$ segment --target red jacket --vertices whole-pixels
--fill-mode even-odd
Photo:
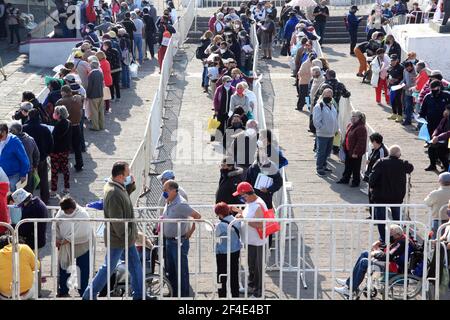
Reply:
[[[425,85],[428,81],[429,80],[429,76],[427,74],[425,69],[423,69],[416,77],[416,90],[420,92]]]
[[[111,74],[111,69],[109,61],[106,59],[104,59],[100,61],[100,67],[103,73],[104,81],[104,85],[108,87],[111,86],[112,86],[113,82]]]
[[[359,157],[362,157],[365,153],[367,149],[367,130],[365,124],[360,121],[354,125],[350,123],[347,127],[346,136],[344,146],[344,150],[348,152],[351,155],[355,154]]]
[[[10,224],[10,219],[9,210],[7,206],[7,194],[9,191],[9,183],[7,182],[0,182],[0,222],[4,222]],[[0,226],[0,234],[4,233],[7,230],[6,227]]]
[[[89,0],[88,4],[86,7],[86,19],[88,22],[89,23],[95,23],[96,21],[97,14],[96,14],[94,6],[94,0]]]

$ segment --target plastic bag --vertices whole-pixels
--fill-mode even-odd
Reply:
[[[210,117],[208,120],[207,130],[209,134],[213,135],[219,126],[220,126],[221,122],[219,121],[214,117]]]
[[[138,66],[134,61],[129,67],[130,77],[133,78],[137,78],[138,76]]]
[[[428,130],[428,128],[427,124],[423,124],[420,129],[418,136],[418,139],[423,140],[427,142],[430,142],[430,136]]]

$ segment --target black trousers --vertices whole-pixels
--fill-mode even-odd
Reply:
[[[10,35],[10,44],[13,44],[14,42],[14,35],[15,35],[17,39],[17,43],[20,44],[21,39],[20,38],[20,31],[18,23],[17,25],[9,25]]]
[[[435,144],[431,144],[429,148],[428,149],[428,154],[430,161],[430,165],[435,166],[438,158],[441,162],[445,170],[448,170],[449,166],[449,159],[448,161],[449,150],[447,144],[448,143],[439,143]]]
[[[308,96],[308,88],[309,88],[308,84],[301,84],[297,87],[299,87],[299,96],[297,104],[297,109],[298,109],[302,110],[304,106],[306,101],[306,97]]]
[[[218,290],[218,294],[220,298],[226,297],[227,293],[227,289],[226,285],[227,281],[227,254],[216,254],[217,270],[217,282],[222,285]],[[232,297],[239,297],[239,261],[240,251],[230,253],[230,281],[231,293]]]
[[[262,269],[263,255],[264,246],[258,246],[248,245],[248,261],[249,275],[248,279],[249,281],[248,286],[253,289],[253,295],[256,297],[261,297],[262,293],[262,288],[263,274],[264,270]]]
[[[121,72],[116,72],[111,74],[112,76],[113,83],[112,86],[109,87],[111,92],[111,97],[113,100],[116,96],[119,100],[121,97],[120,90]]]
[[[359,184],[360,182],[360,173],[361,167],[362,157],[354,158],[352,158],[350,153],[346,151],[345,163],[345,167],[344,172],[342,178],[344,181],[349,182],[351,177],[353,176],[353,184]]]
[[[354,53],[354,48],[356,47],[357,41],[357,33],[356,29],[355,31],[351,30],[353,31],[349,31],[350,37],[350,53]]]
[[[83,161],[81,147],[81,132],[79,124],[72,126],[72,149],[75,155],[75,163],[74,167],[78,170],[82,168],[83,166]]]
[[[155,35],[153,34],[149,36],[146,36],[145,41],[150,53],[151,57],[154,58],[155,50],[154,52],[155,39]]]
[[[393,94],[393,98],[391,97],[392,106],[393,115],[394,114],[398,114],[396,115],[402,116],[403,112],[402,101],[402,95],[401,90],[397,90],[395,91],[390,91],[391,96],[392,96]]]
[[[50,203],[49,202],[49,189],[48,172],[48,168],[47,159],[44,160],[39,162],[38,167],[38,173],[40,180],[39,187],[41,200],[46,204]]]

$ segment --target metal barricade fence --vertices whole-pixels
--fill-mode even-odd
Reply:
[[[436,241],[431,243],[434,244],[435,264],[434,275],[435,276],[428,279],[434,283],[434,291],[432,296],[434,300],[441,300],[441,287],[447,291],[449,287],[449,283],[441,283],[441,281],[449,281],[448,275],[450,270],[449,265],[448,253],[449,239],[448,228],[450,227],[450,222],[448,222],[439,226],[439,227],[436,233]],[[441,235],[445,231],[444,235],[445,239],[441,240]],[[444,257],[441,257],[441,247],[443,250]],[[444,270],[445,267],[448,270]],[[441,264],[441,259],[443,260]]]
[[[10,274],[11,280],[11,294],[8,296],[3,295],[0,291],[0,300],[9,299],[17,299],[20,295],[20,287],[16,286],[17,273],[16,272],[15,267],[20,256],[17,251],[18,249],[18,244],[14,235],[14,228],[9,224],[4,222],[0,222],[0,227],[5,229],[3,233],[11,235],[11,251],[9,255],[5,252],[2,256],[3,259],[8,259],[10,254],[11,260],[11,276]],[[3,282],[7,276],[6,274],[2,274]],[[2,250],[5,248],[1,248]]]
[[[420,230],[420,236],[426,239],[429,227],[417,221],[402,221],[318,218],[278,218],[276,219],[255,219],[235,220],[229,224],[227,231],[227,299],[231,299],[231,235],[234,226],[240,223],[244,245],[240,252],[240,262],[244,270],[239,272],[240,277],[244,282],[244,299],[249,298],[249,282],[256,283],[261,280],[261,287],[256,289],[256,296],[265,299],[336,299],[335,282],[343,284],[344,280],[336,280],[344,276],[348,287],[352,288],[344,298],[351,299],[366,298],[370,300],[377,298],[379,292],[382,299],[427,299],[428,284],[425,272],[412,270],[411,256],[418,248],[412,240],[411,230]],[[265,235],[267,222],[277,222],[281,224],[280,238],[286,240],[286,223],[294,223],[297,227],[297,241],[295,251],[296,258],[294,265],[287,269],[282,268],[275,271],[267,271],[266,251],[261,249],[262,257],[256,262],[262,265],[255,265],[254,256],[247,261],[249,253],[249,222],[263,222],[263,235]],[[376,251],[372,246],[376,237],[373,232],[374,226],[384,222],[387,235],[392,225],[397,224],[404,227],[404,250],[391,257],[390,253],[397,249],[397,243],[390,249],[391,240],[387,236],[386,241],[390,254],[376,255],[378,262],[374,262],[371,253]],[[427,270],[429,252],[428,242],[424,240],[422,270]],[[405,267],[396,272],[385,266],[391,266],[390,262]],[[330,240],[323,239],[321,235],[332,235]],[[285,247],[281,251],[280,260],[284,259]],[[258,272],[262,272],[261,278],[255,279]],[[313,286],[313,290],[306,290],[309,286]]]
[[[159,268],[152,269],[152,262],[146,259],[151,257],[157,252],[143,245],[141,258],[143,282],[142,295],[157,294],[159,299],[172,299],[174,281],[179,289],[184,276],[180,272],[182,229],[184,224],[193,224],[197,226],[191,240],[193,245],[189,253],[189,268],[195,284],[192,286],[194,298],[198,298],[202,294],[208,295],[212,292],[201,292],[198,286],[207,284],[207,288],[214,290],[215,269],[209,268],[209,272],[201,271],[200,266],[201,259],[198,259],[199,253],[203,251],[204,256],[213,256],[214,244],[214,225],[206,220],[180,219],[113,219],[95,218],[85,219],[69,218],[63,219],[50,218],[46,219],[24,219],[17,224],[14,235],[17,243],[20,229],[26,224],[32,224],[34,232],[34,245],[32,249],[35,253],[33,270],[39,270],[39,266],[42,271],[49,269],[53,270],[52,287],[45,288],[54,294],[45,299],[56,299],[58,291],[58,270],[61,262],[57,248],[57,224],[69,223],[71,228],[70,245],[70,264],[68,270],[79,282],[73,287],[80,289],[80,281],[86,280],[86,270],[80,270],[75,261],[76,244],[75,223],[84,223],[84,228],[90,227],[87,245],[87,251],[83,254],[88,254],[89,274],[88,281],[91,285],[96,269],[96,264],[104,264],[95,260],[95,254],[101,257],[106,256],[106,280],[105,288],[95,288],[101,291],[106,288],[106,299],[117,298],[128,298],[130,293],[129,286],[129,263],[135,261],[135,256],[130,257],[127,249],[121,259],[117,256],[117,252],[111,253],[111,245],[106,245],[111,242],[111,228],[117,229],[120,225],[124,225],[125,247],[129,247],[128,239],[131,228],[130,224],[139,223],[145,230],[147,225],[160,225],[160,231],[158,235],[148,236],[143,235],[142,243],[145,244],[147,239],[152,240],[158,250]],[[176,240],[177,254],[176,269],[177,280],[166,278],[167,269],[164,265],[165,245],[166,240],[163,236],[164,230],[171,224],[176,224],[177,235]],[[50,224],[51,234],[51,254],[54,258],[49,260],[42,259],[39,264],[38,259],[40,248],[38,248],[38,230],[44,224]],[[105,224],[103,237],[106,241],[104,250],[100,250],[98,243],[104,242],[94,236],[95,225],[100,224]],[[20,260],[14,266],[18,275],[15,279],[16,287],[20,289]],[[33,288],[39,288],[38,278],[35,273]],[[116,265],[112,265],[111,259],[124,260]],[[90,284],[90,298],[94,295],[93,288]],[[181,298],[181,291],[178,289],[178,295],[173,298]],[[112,284],[111,280],[113,275],[117,276]],[[34,298],[38,300],[36,289]],[[50,267],[47,262],[51,262]]]

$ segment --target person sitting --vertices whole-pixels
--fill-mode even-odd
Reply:
[[[444,172],[439,175],[439,188],[435,190],[428,194],[424,200],[424,203],[431,208],[432,212],[432,223],[433,239],[438,238],[436,235],[438,229],[440,225],[448,222],[447,207],[444,205],[448,204],[450,197],[450,172]]]
[[[375,242],[372,246],[371,252],[363,251],[356,263],[353,269],[352,275],[349,278],[345,279],[336,278],[336,282],[342,287],[335,287],[334,290],[340,294],[346,296],[350,296],[350,285],[353,292],[357,292],[360,285],[363,281],[368,269],[369,263],[372,265],[372,271],[376,268],[383,273],[386,267],[386,253],[389,253],[389,272],[397,273],[401,273],[403,272],[405,248],[405,235],[401,226],[394,224],[390,224],[390,241],[389,246],[385,246],[379,241]]]
[[[20,267],[19,269],[20,285],[20,294],[22,300],[32,298],[34,294],[33,285],[34,287],[34,274],[40,266],[39,261],[36,262],[35,255],[32,249],[28,245],[19,243],[17,249]],[[9,235],[4,235],[0,237],[0,274],[2,275],[0,278],[0,295],[10,299],[12,295],[13,279],[13,254],[12,237]]]

